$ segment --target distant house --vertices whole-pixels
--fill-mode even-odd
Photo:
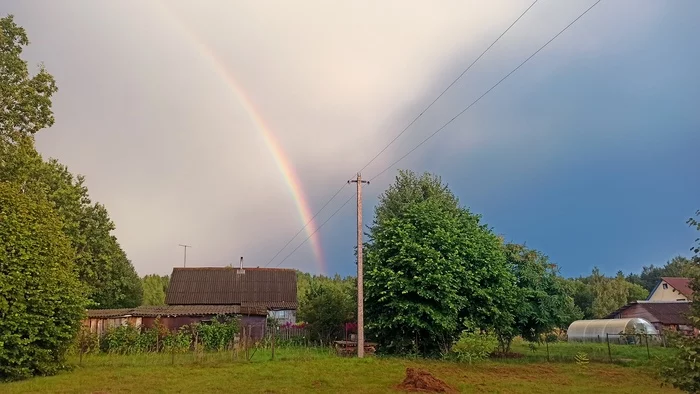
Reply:
[[[246,268],[216,267],[218,268],[174,268],[171,278],[166,298],[166,305],[238,305],[242,307],[264,308],[268,311],[268,315],[277,319],[282,324],[287,322],[296,323],[296,311],[298,307],[296,271],[292,269]]]
[[[209,322],[217,315],[239,315],[242,325],[248,327],[250,335],[254,337],[262,337],[265,331],[267,317],[276,317],[280,323],[296,323],[296,310],[298,306],[296,270],[287,269],[212,267],[210,268],[174,268],[171,277],[166,298],[166,306],[143,306],[129,309],[87,310],[88,319],[83,323],[94,332],[102,332],[110,327],[130,323],[144,328],[152,327],[156,318],[160,319],[167,328],[174,329],[195,322]]]
[[[688,316],[691,310],[691,303],[687,301],[634,301],[622,307],[608,315],[605,319],[641,318],[650,322],[660,332],[667,330],[682,332],[688,335],[698,335],[698,330],[693,328]]]
[[[655,301],[674,302],[672,301],[683,302],[692,301],[693,290],[690,287],[691,278],[667,277],[662,277],[660,281],[652,291],[647,299],[649,301]]]

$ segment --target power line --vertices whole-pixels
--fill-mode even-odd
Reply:
[[[419,119],[454,85],[495,45],[538,1],[539,0],[535,0],[532,4],[519,15],[480,55],[466,68],[426,107],[385,146],[367,163],[357,172],[360,173],[377,159],[381,155]],[[333,195],[302,227],[264,266],[267,266],[278,257],[280,253],[290,245],[297,236],[303,232],[306,227],[315,219],[342,190],[347,184],[343,184]]]
[[[347,184],[343,184],[323,206],[316,212],[312,218],[308,220],[300,230],[280,249],[265,265],[266,267],[275,260],[284,249],[286,249],[297,236],[304,231],[304,230],[320,213],[344,188]]]
[[[455,84],[501,39],[537,2],[539,0],[535,0],[527,9],[520,14],[516,20],[512,22],[510,26],[497,37],[471,64],[455,79],[423,110],[397,135],[381,150],[363,167],[357,172],[361,172],[365,169],[381,155],[417,121],[427,111]]]
[[[354,193],[332,214],[320,225],[299,244],[299,245],[275,266],[278,267],[299,249],[303,245],[317,232],[332,218],[342,210],[356,195],[356,193]]]
[[[441,131],[459,117],[466,112],[504,81],[540,52],[565,31],[575,23],[599,3],[603,0],[598,0],[553,37],[517,66],[490,88],[465,108],[458,113],[434,132],[405,154],[386,168],[370,179],[372,181],[393,167]]]

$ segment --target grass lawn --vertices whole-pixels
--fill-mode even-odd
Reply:
[[[168,354],[151,354],[127,356],[97,355],[87,357],[74,370],[51,377],[36,378],[19,382],[0,384],[0,393],[90,393],[97,392],[118,393],[141,392],[185,393],[202,392],[288,393],[311,392],[348,392],[381,393],[395,390],[395,386],[403,380],[406,367],[422,368],[462,392],[539,393],[589,393],[594,392],[617,393],[675,393],[673,389],[661,386],[650,366],[625,366],[592,362],[584,367],[573,363],[547,363],[526,359],[515,361],[486,361],[470,365],[441,361],[383,358],[340,358],[323,351],[308,349],[278,349],[276,361],[270,361],[270,351],[258,351],[250,362],[232,361],[230,353],[207,354],[198,362],[193,354],[177,355],[174,366]]]

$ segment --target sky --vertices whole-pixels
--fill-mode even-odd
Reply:
[[[85,175],[92,200],[105,204],[116,226],[115,235],[140,274],[166,274],[184,262],[182,244],[193,245],[187,252],[187,266],[222,266],[237,263],[242,255],[246,266],[277,266],[317,273],[353,275],[356,216],[353,200],[294,252],[310,232],[303,232],[270,263],[273,257],[353,174],[381,150],[529,6],[533,1],[302,1],[104,1],[68,0],[60,2],[1,0],[0,14],[10,13],[27,30],[31,43],[23,55],[34,70],[41,61],[60,86],[53,100],[56,125],[36,135],[39,151],[66,164],[72,172]],[[390,167],[363,189],[365,223],[371,222],[378,195],[392,182],[398,168],[438,173],[463,203],[509,241],[522,242],[547,254],[567,276],[586,275],[595,265],[606,273],[639,271],[643,265],[662,264],[677,254],[688,255],[696,235],[684,222],[700,207],[697,149],[700,144],[700,54],[697,50],[699,1],[605,0],[450,125],[396,165],[391,164],[475,100],[595,1],[540,0],[461,80],[362,173],[367,179]],[[326,221],[355,191],[347,185],[316,218],[313,230]]]

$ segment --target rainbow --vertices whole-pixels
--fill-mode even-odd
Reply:
[[[321,274],[328,273],[321,247],[319,235],[316,231],[316,225],[301,183],[291,163],[279,143],[250,98],[246,95],[245,91],[219,58],[215,54],[211,48],[204,42],[190,29],[181,20],[174,12],[170,11],[164,1],[157,1],[160,7],[182,31],[198,50],[202,56],[208,59],[215,71],[225,82],[249,117],[254,126],[262,136],[266,145],[272,156],[278,169],[282,175],[287,186],[293,198],[302,223],[308,224],[305,228],[307,234]]]

